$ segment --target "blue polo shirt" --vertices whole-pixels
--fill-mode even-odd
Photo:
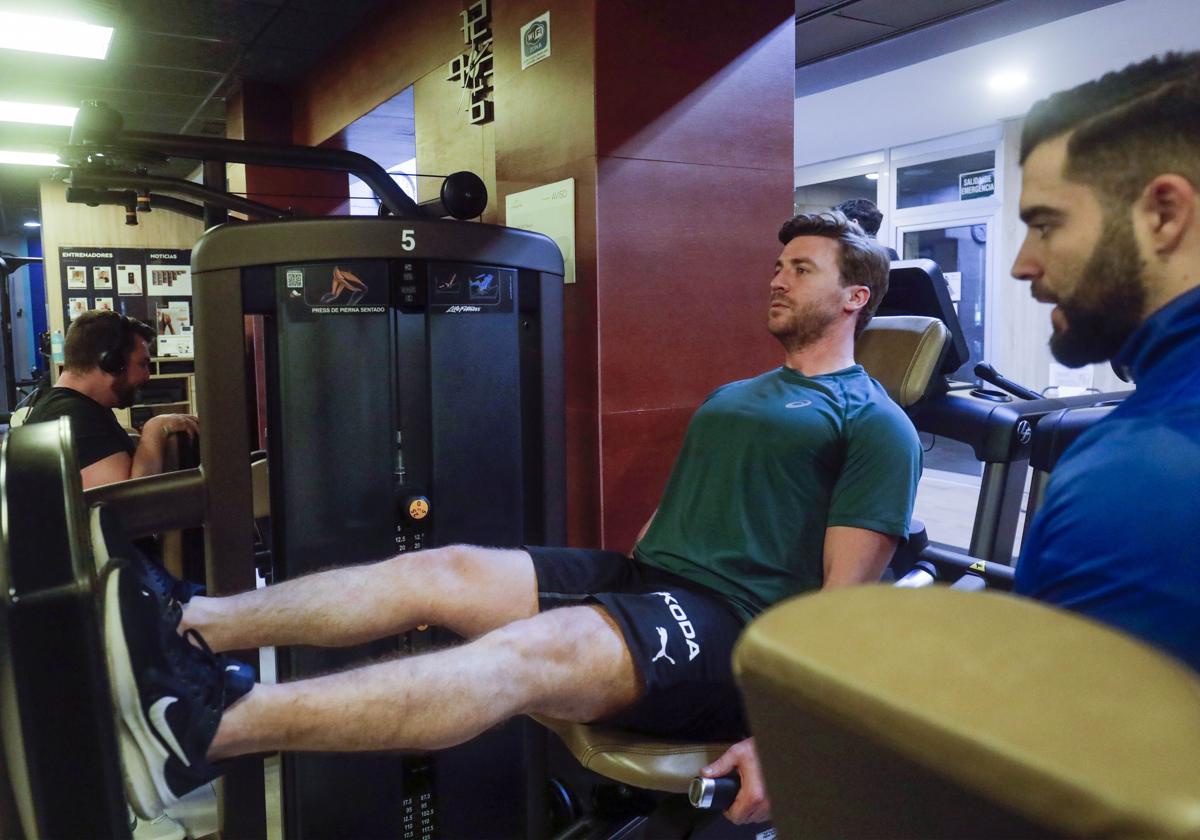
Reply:
[[[1142,638],[1200,670],[1200,287],[1183,294],[1151,316],[1125,343],[1115,361],[1132,369],[1138,390],[1076,441],[1061,458],[1049,481],[1045,502],[1031,527],[1016,571],[1015,592],[1075,610]]]

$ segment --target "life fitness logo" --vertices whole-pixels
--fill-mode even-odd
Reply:
[[[1017,425],[1016,431],[1020,445],[1026,445],[1031,441],[1033,430],[1031,424],[1026,420],[1020,420]]]

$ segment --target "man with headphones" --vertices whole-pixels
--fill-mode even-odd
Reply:
[[[37,401],[25,422],[34,423],[69,417],[84,489],[162,472],[164,445],[169,434],[179,431],[194,437],[198,432],[197,419],[192,415],[168,414],[154,416],[143,426],[140,440],[136,444],[117,421],[112,408],[126,408],[135,403],[138,389],[149,380],[150,343],[155,337],[154,329],[136,319],[109,311],[88,311],[73,321],[67,333],[64,350],[65,367],[55,386]]]

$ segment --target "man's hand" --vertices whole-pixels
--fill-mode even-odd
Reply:
[[[179,432],[186,433],[190,438],[195,439],[199,433],[199,425],[197,416],[185,414],[162,414],[150,418],[144,425],[142,431],[143,437],[156,436],[163,440],[172,433]]]
[[[195,440],[199,433],[198,419],[194,415],[180,414],[164,414],[151,417],[142,428],[142,434],[133,457],[132,464],[128,478],[136,478],[163,472],[166,442],[170,434],[178,432],[186,434]]]
[[[735,770],[739,772],[741,783],[740,790],[733,804],[724,812],[724,816],[735,824],[765,822],[770,819],[770,804],[767,797],[762,773],[753,738],[749,738],[735,744],[713,763],[702,770],[702,775],[709,778],[724,776]]]

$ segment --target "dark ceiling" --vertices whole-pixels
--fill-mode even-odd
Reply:
[[[88,99],[102,100],[122,113],[127,128],[142,131],[225,136],[225,102],[244,78],[286,85],[306,75],[311,67],[376,5],[396,0],[104,0],[19,2],[0,0],[0,10],[75,18],[116,28],[107,58],[102,61],[0,49],[0,100],[69,105]],[[19,232],[22,213],[37,206],[37,182],[53,170],[0,164],[0,235]],[[70,129],[0,122],[0,149],[56,151],[67,139]]]
[[[224,136],[226,100],[245,78],[286,85],[301,77],[375,7],[399,0],[40,0],[35,6],[26,0],[0,0],[0,10],[78,18],[116,27],[107,60],[100,61],[0,50],[0,100],[70,105],[89,98],[105,101],[123,114],[128,128],[146,131]],[[904,45],[908,60],[915,60],[910,39],[936,31],[949,31],[966,20],[1001,16],[1009,32],[1041,22],[1049,6],[1058,17],[1114,0],[895,0],[796,0],[797,93],[802,71],[823,77],[884,71],[868,67],[885,40]],[[19,232],[22,213],[37,206],[37,181],[52,170],[0,164],[0,234]],[[67,140],[68,129],[0,123],[0,148],[54,151]],[[851,55],[868,57],[861,68],[838,68],[839,62],[856,61]],[[951,37],[957,42],[978,32]]]
[[[1006,0],[796,0],[796,66],[801,67],[953,18],[968,12],[1000,3]]]

